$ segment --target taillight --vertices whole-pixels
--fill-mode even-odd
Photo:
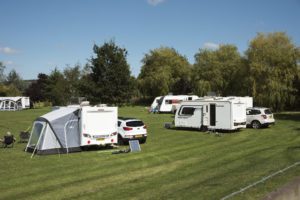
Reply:
[[[147,126],[145,125],[142,127],[145,129],[147,129]]]
[[[117,135],[117,132],[113,132],[112,134],[111,132],[111,136],[113,136]]]
[[[123,127],[124,130],[127,131],[133,130],[133,128],[129,127]]]
[[[83,133],[83,136],[89,138],[91,138],[91,135],[87,134],[88,133]]]
[[[265,115],[260,115],[265,119],[267,119],[267,116]]]

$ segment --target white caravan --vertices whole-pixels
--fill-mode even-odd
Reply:
[[[118,133],[117,135],[118,128],[117,124],[118,120],[118,107],[100,107],[82,106],[80,114],[80,119],[79,123],[81,139],[81,146],[100,145],[110,145],[118,143]]]
[[[30,138],[26,147],[25,151],[32,152],[38,154],[50,154],[65,153],[81,151],[81,147],[85,147],[95,145],[103,146],[115,144],[118,142],[117,130],[118,131],[117,123],[118,107],[106,107],[76,106],[70,106],[68,107],[60,107],[36,119],[33,124]]]
[[[30,108],[30,101],[29,97],[24,97],[18,96],[16,97],[0,97],[0,110],[11,111],[20,110]]]
[[[174,106],[178,105],[183,101],[189,101],[194,100],[199,98],[198,96],[194,95],[169,95],[161,97],[158,101],[158,112],[163,113],[167,113],[172,112],[173,109],[174,111]]]
[[[176,113],[174,122],[176,127],[189,128],[193,128],[207,130],[235,130],[243,128],[246,128],[246,104],[241,100],[237,97],[205,97],[197,100],[192,101],[188,101],[182,102],[180,107]]]
[[[159,101],[161,98],[161,96],[159,96],[155,98],[151,105],[149,109],[149,112],[154,112],[152,113],[158,112]]]

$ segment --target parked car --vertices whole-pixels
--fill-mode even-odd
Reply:
[[[145,124],[141,120],[133,118],[120,118],[122,117],[118,118],[118,143],[121,144],[127,144],[129,140],[139,140],[140,143],[145,143],[147,139],[147,128]]]
[[[252,108],[247,108],[246,110],[246,114],[247,118],[246,120],[247,126],[249,126],[256,129],[263,127],[267,127],[272,124],[275,124],[275,120],[273,114],[269,108],[261,107],[254,107]]]

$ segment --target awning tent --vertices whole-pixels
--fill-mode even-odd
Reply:
[[[38,154],[48,154],[67,153],[72,152],[81,151],[80,145],[79,126],[79,119],[78,115],[79,111],[79,108],[69,107],[63,107],[59,109],[48,113],[38,118],[34,121],[32,130],[31,135],[26,148],[25,151],[32,152]]]

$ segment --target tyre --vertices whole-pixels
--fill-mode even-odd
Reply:
[[[252,128],[257,129],[259,129],[261,127],[261,123],[258,121],[256,120],[251,123]]]
[[[146,139],[142,139],[141,141],[140,139],[140,144],[144,144],[146,141]]]
[[[124,145],[124,141],[122,137],[119,135],[118,136],[118,145]]]

